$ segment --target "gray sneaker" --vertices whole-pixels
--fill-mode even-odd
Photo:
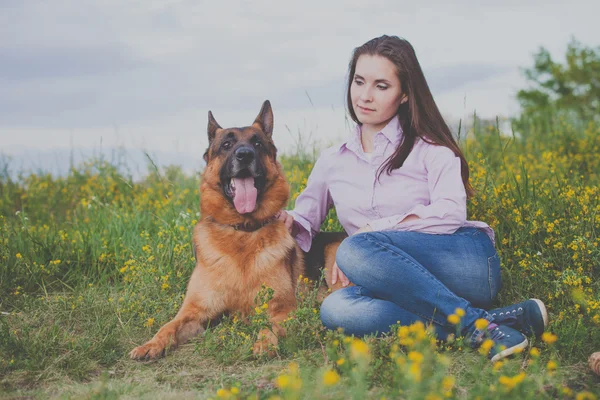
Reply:
[[[492,322],[497,324],[511,327],[528,336],[534,335],[537,337],[541,336],[548,324],[548,314],[545,305],[541,300],[535,299],[531,299],[506,307],[489,310],[488,312],[493,318]]]
[[[489,351],[488,356],[493,363],[513,354],[523,351],[528,346],[528,340],[523,334],[507,326],[490,323],[487,329],[490,339],[494,341],[494,345]]]

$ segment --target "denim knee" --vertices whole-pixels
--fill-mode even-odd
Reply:
[[[345,238],[338,248],[336,254],[336,262],[338,266],[346,275],[348,271],[367,264],[367,254],[364,242],[363,234],[358,234]]]
[[[355,296],[359,288],[355,286],[352,286],[347,288],[341,289],[334,292],[327,296],[321,305],[320,312],[321,321],[326,328],[333,330],[340,328],[346,328],[348,321],[354,318],[349,314],[352,310],[349,300],[351,297]]]

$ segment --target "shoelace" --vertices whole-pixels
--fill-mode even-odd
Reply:
[[[513,309],[511,315],[511,311],[507,311],[503,313],[499,313],[499,315],[498,315],[495,313],[491,314],[494,318],[498,318],[504,320],[504,318],[509,318],[514,317],[515,319],[518,314],[518,312],[522,312],[523,310],[523,308],[522,307],[518,307],[518,309]]]
[[[491,340],[495,342],[505,337],[506,335],[499,329],[497,324],[493,323],[490,323],[487,329],[490,335]]]

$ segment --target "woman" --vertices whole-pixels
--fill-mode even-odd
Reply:
[[[304,251],[308,251],[312,238],[318,231],[331,206],[335,206],[341,224],[350,236],[340,244],[333,269],[333,284],[339,279],[346,287],[350,281],[356,285],[333,292],[321,305],[321,320],[330,329],[343,328],[347,334],[362,335],[387,332],[398,320],[404,326],[419,320],[432,324],[439,339],[443,339],[457,328],[447,320],[459,308],[465,311],[460,325],[462,333],[475,348],[488,336],[496,345],[490,351],[490,358],[495,361],[527,347],[526,333],[540,335],[547,324],[547,314],[543,302],[533,299],[502,309],[488,311],[501,285],[500,262],[495,249],[493,230],[484,222],[466,221],[466,199],[475,193],[469,183],[468,164],[436,106],[412,46],[399,37],[381,36],[355,49],[349,67],[347,98],[348,112],[357,125],[348,141],[324,151],[315,164],[304,191],[297,198],[294,210],[279,215]]]

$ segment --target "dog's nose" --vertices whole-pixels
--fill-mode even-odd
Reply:
[[[255,155],[254,150],[247,147],[239,147],[235,152],[235,156],[237,160],[241,162],[248,163],[254,160]]]

